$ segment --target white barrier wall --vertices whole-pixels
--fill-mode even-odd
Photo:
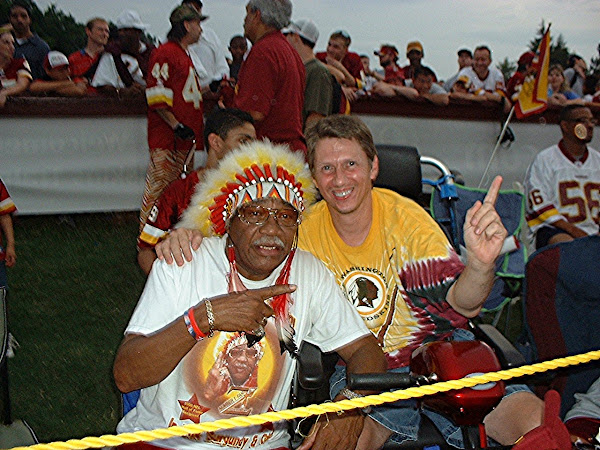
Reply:
[[[1,117],[0,122],[0,176],[6,185],[21,214],[41,214],[137,210],[140,206],[148,158],[146,124],[146,116],[101,116],[97,117],[60,117],[50,118],[28,117]]]

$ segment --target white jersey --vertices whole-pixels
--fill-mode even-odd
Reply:
[[[589,234],[595,234],[599,233],[600,205],[600,153],[588,147],[588,151],[580,160],[576,160],[561,148],[563,144],[559,143],[540,152],[536,157],[528,169],[525,180],[525,191],[528,197],[527,206],[527,223],[532,233],[536,232],[540,227],[551,224],[561,219],[568,221]]]
[[[199,41],[189,46],[188,50],[195,66],[202,86],[208,85],[212,81],[216,79],[222,79],[224,76],[228,78],[230,73],[224,49],[222,44],[216,33],[210,28],[202,25],[203,30]]]
[[[91,83],[92,87],[107,86],[112,86],[116,88],[126,88],[118,73],[114,60],[113,55],[109,53],[104,53],[101,57]],[[136,58],[127,54],[122,53],[121,57],[133,78],[134,82],[138,83],[145,87],[146,84],[142,71]]]
[[[472,67],[466,67],[459,72],[457,79],[462,76],[467,76],[471,84],[469,91],[477,95],[482,95],[487,92],[505,91],[505,82],[504,77],[501,71],[494,67],[488,67],[488,75],[484,80],[480,79]]]
[[[161,428],[287,409],[296,361],[285,352],[282,356],[273,317],[266,327],[266,336],[252,347],[248,347],[244,334],[220,332],[196,344],[165,379],[157,385],[142,389],[138,405],[119,422],[118,433]],[[193,261],[181,267],[158,261],[154,265],[143,293],[125,332],[148,335],[179,319],[185,311],[205,298],[226,294],[229,265],[225,255],[226,238],[205,238],[199,250],[195,251]],[[291,269],[289,283],[299,286],[292,296],[294,302],[290,309],[297,346],[303,340],[313,343],[326,352],[335,350],[370,333],[350,303],[346,301],[332,273],[317,259],[308,252],[297,250]],[[289,438],[285,421],[272,424],[213,432],[161,441],[157,445],[180,449],[269,449],[288,446]],[[252,281],[241,277],[246,287],[252,289],[274,285],[285,261],[264,281]]]

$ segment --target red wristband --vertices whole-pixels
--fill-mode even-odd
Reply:
[[[188,314],[190,322],[192,328],[196,334],[196,335],[202,339],[206,337],[206,334],[201,331],[197,324],[195,320],[194,311],[194,307],[192,307],[188,310]]]

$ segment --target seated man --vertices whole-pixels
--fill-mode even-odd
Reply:
[[[70,66],[67,58],[63,53],[56,51],[50,51],[46,57],[44,64],[45,76],[32,82],[29,89],[31,93],[61,96],[78,97],[86,95],[87,91],[87,81],[82,78],[71,79]]]
[[[204,128],[204,143],[207,150],[207,158],[205,166],[201,167],[187,175],[172,182],[163,192],[153,207],[138,239],[138,263],[146,275],[148,275],[156,258],[154,247],[176,224],[187,207],[199,181],[204,178],[206,169],[214,169],[222,158],[231,150],[240,145],[256,138],[252,117],[246,112],[236,109],[216,109],[207,116]]]
[[[122,393],[141,389],[139,402],[119,423],[118,432],[148,430],[284,409],[288,404],[292,379],[296,361],[293,357],[298,343],[305,339],[326,351],[337,351],[345,361],[349,373],[385,371],[385,359],[375,340],[351,306],[345,301],[333,275],[313,255],[295,248],[302,211],[316,195],[303,156],[293,154],[285,147],[256,141],[228,154],[216,169],[209,172],[184,216],[184,223],[194,224],[206,234],[218,235],[204,240],[191,263],[181,267],[159,263],[153,269],[118,350],[114,366],[115,381]],[[288,448],[287,424],[283,422],[219,431],[161,441],[160,445],[169,448],[219,449],[226,442],[251,443],[244,448],[271,449]],[[337,420],[353,423],[360,434],[364,418],[360,412],[348,412],[331,420],[332,428]]]
[[[323,200],[308,211],[299,233],[299,246],[322,260],[335,275],[349,302],[353,304],[379,342],[386,355],[389,369],[407,370],[412,351],[427,342],[466,337],[467,318],[478,314],[493,285],[496,261],[507,233],[494,207],[502,179],[497,177],[483,203],[477,202],[468,212],[463,231],[466,245],[467,263],[463,266],[441,229],[418,204],[391,191],[372,187],[379,171],[379,161],[371,132],[361,120],[352,116],[327,116],[307,131],[308,163]],[[420,420],[419,412],[413,402],[399,402],[389,406],[374,408],[357,441],[357,433],[345,433],[343,444],[336,448],[379,448],[390,438],[397,443],[416,439]],[[502,445],[511,445],[524,435],[540,426],[544,403],[524,387],[512,386],[510,392],[485,419],[488,435]],[[195,233],[187,230],[178,233],[157,250],[159,257],[182,264],[192,256],[188,238]],[[458,427],[443,416],[429,411],[429,415],[440,428],[451,445],[462,446],[462,436]],[[336,400],[350,397],[343,390],[345,383],[342,371],[338,371],[332,380],[332,397]],[[337,439],[338,427],[330,425],[321,428],[310,436],[322,439]],[[367,303],[357,295],[365,278],[373,285]],[[193,249],[203,241],[199,232],[192,236]],[[566,433],[565,426],[551,433]]]
[[[587,145],[593,138],[594,127],[597,122],[589,108],[582,105],[568,105],[561,110],[560,123],[562,138],[559,143],[540,152],[529,167],[525,179],[525,189],[528,199],[526,209],[528,225],[537,249],[554,243],[563,242],[598,233],[600,226],[600,211],[598,204],[600,197],[600,153]]]

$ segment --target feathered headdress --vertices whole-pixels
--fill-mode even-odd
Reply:
[[[219,164],[217,168],[206,172],[203,180],[199,185],[177,227],[182,227],[200,230],[204,236],[222,235],[226,232],[227,224],[240,205],[262,198],[278,198],[288,203],[301,212],[315,200],[315,190],[310,173],[302,155],[291,152],[287,146],[273,144],[267,140],[248,143],[229,153]],[[293,339],[295,332],[290,320],[289,308],[293,301],[289,294],[276,295],[270,303],[275,313],[275,323],[282,353],[287,350],[293,357],[298,353]],[[231,247],[226,250],[231,269],[228,275],[228,292],[238,292],[246,289],[238,274],[234,251]],[[293,248],[275,284],[287,284],[295,251]],[[248,345],[252,345],[264,335],[264,328],[257,333],[247,335]]]
[[[200,230],[204,236],[221,235],[225,233],[228,221],[240,205],[261,198],[275,197],[289,203],[301,212],[315,200],[315,190],[311,176],[302,154],[291,152],[287,146],[273,144],[266,140],[244,144],[224,157],[216,168],[206,172],[203,180],[198,187],[181,219],[177,226]]]

